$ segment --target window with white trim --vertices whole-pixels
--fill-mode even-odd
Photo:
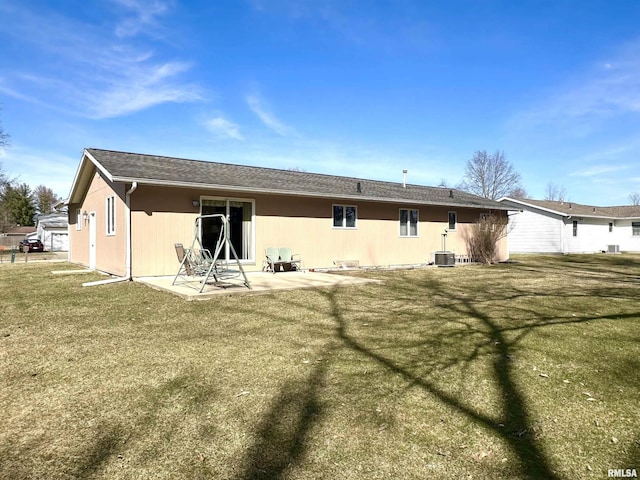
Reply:
[[[106,198],[106,235],[115,235],[115,196],[111,196]]]
[[[400,233],[400,237],[418,237],[418,209],[399,209]]]
[[[613,224],[614,223],[610,222],[609,221],[608,228],[609,233],[612,233],[613,231]]]
[[[573,237],[577,237],[578,235],[578,221],[573,220],[575,221],[572,222],[573,230]]]
[[[78,231],[82,229],[82,225],[81,220],[82,222],[81,210],[82,209],[78,208],[76,210],[76,230]]]
[[[632,236],[640,236],[640,222],[632,222]]]
[[[355,229],[357,225],[357,206],[337,205],[333,205],[333,227],[336,228]]]
[[[448,230],[451,231],[455,231],[457,226],[457,212],[455,211],[449,211],[448,214]]]

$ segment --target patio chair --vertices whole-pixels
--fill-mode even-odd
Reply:
[[[200,276],[205,274],[211,265],[213,261],[210,251],[206,249],[185,249],[182,243],[176,243],[174,245],[177,257],[180,263],[180,269],[176,277],[182,273],[191,276]]]
[[[282,270],[286,271],[295,270],[300,270],[302,267],[302,262],[298,254],[292,254],[291,248],[283,247],[279,248],[275,247],[270,247],[265,250],[265,259],[263,263],[263,271],[270,271],[275,274],[278,271]]]
[[[275,273],[277,268],[279,269],[280,264],[280,260],[279,249],[276,247],[269,247],[265,249],[265,258],[263,262],[263,271],[270,271]]]
[[[298,254],[293,254],[291,248],[285,247],[280,247],[279,250],[280,262],[282,263],[285,270],[302,270],[302,260]]]
[[[182,243],[177,243],[174,245],[178,260],[180,262],[181,268],[184,268],[185,272],[188,276],[193,276],[193,268],[191,264],[188,260],[188,252],[184,247]]]

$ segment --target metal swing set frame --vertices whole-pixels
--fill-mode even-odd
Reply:
[[[180,264],[178,271],[171,285],[176,285],[180,280],[186,284],[192,284],[196,280],[199,284],[198,289],[201,294],[211,278],[215,286],[225,288],[232,285],[229,281],[242,277],[242,282],[248,289],[252,288],[232,243],[229,238],[228,217],[222,213],[197,216],[194,223],[194,232],[192,244],[187,250],[182,244],[175,244],[176,251]],[[201,235],[202,219],[220,218],[221,222],[221,229],[217,239],[213,256],[210,250],[203,247]],[[227,245],[238,269],[231,269],[227,258],[220,258],[222,253],[227,251]]]

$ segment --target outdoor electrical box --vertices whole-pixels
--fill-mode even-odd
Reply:
[[[440,267],[449,266],[453,267],[455,264],[455,255],[453,252],[443,251],[438,251],[434,253],[434,261],[435,265]]]

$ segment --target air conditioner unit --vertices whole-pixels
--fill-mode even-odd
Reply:
[[[434,261],[435,265],[440,267],[447,266],[451,266],[451,267],[455,265],[455,255],[453,252],[443,251],[438,251],[434,253]]]
[[[608,245],[607,248],[607,253],[619,254],[620,253],[620,249],[619,245]]]

